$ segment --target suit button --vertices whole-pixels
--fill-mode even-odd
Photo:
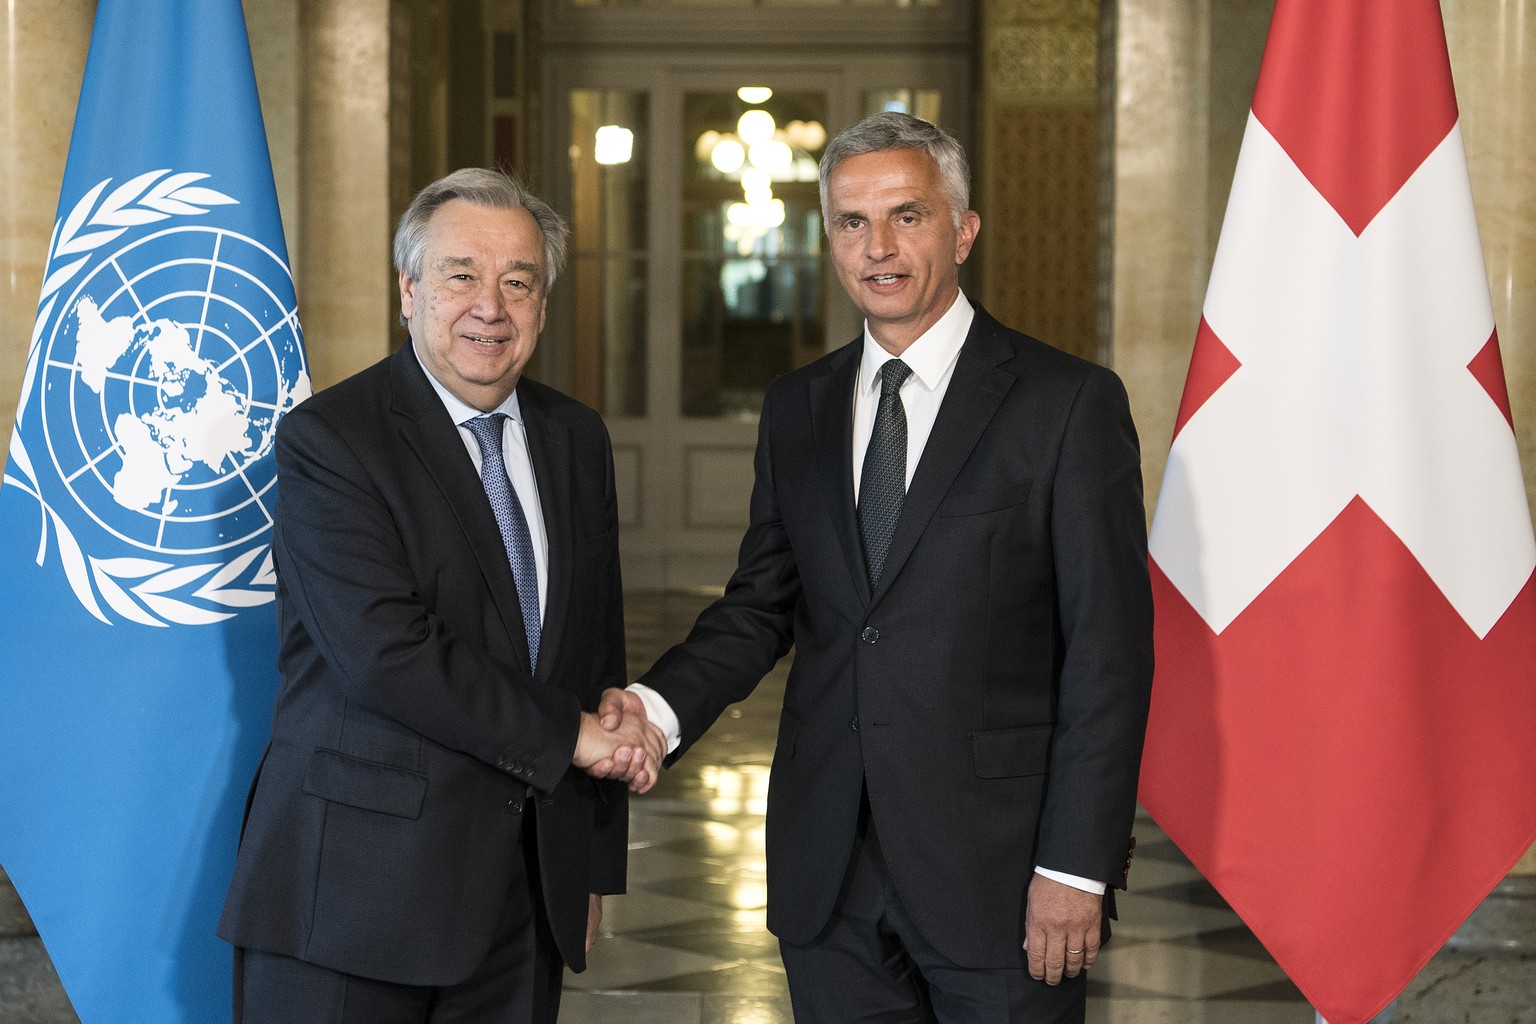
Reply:
[[[510,814],[520,814],[523,809],[523,805],[521,801],[516,800],[508,801],[507,808]]]
[[[852,731],[857,732],[859,731],[859,725],[857,717],[855,717],[850,719],[849,724]]]
[[[880,632],[875,627],[865,627],[860,635],[861,639],[867,643],[874,644],[880,637]]]

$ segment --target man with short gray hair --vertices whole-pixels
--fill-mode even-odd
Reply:
[[[639,750],[630,786],[641,791],[655,778],[662,737],[638,717],[601,726],[593,713],[605,688],[622,685],[625,668],[613,461],[607,434],[596,412],[522,375],[544,325],[547,296],[564,260],[566,226],[545,203],[499,172],[469,168],[427,186],[403,216],[394,242],[407,344],[382,362],[314,396],[283,419],[276,439],[279,497],[274,532],[282,680],[268,746],[254,783],[219,934],[236,946],[235,1018],[245,1024],[554,1024],[564,966],[580,971],[601,919],[601,894],[624,890],[627,823],[625,787],[581,772],[626,742]]]

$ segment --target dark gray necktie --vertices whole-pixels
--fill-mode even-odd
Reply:
[[[507,418],[505,414],[498,413],[470,419],[464,424],[476,438],[482,455],[481,479],[498,525],[511,566],[527,640],[531,670],[537,666],[541,629],[537,567],[527,518],[506,471],[502,453],[503,421]]]
[[[902,509],[906,487],[907,445],[907,423],[899,392],[903,383],[913,370],[900,359],[890,359],[881,368],[881,390],[872,432],[862,467],[860,487],[859,516],[868,573],[872,589],[878,584],[894,530]]]

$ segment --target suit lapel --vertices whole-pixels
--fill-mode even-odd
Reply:
[[[875,599],[887,591],[899,574],[959,472],[1017,377],[998,366],[1013,354],[1002,333],[1001,326],[978,306],[967,340],[963,346],[931,432],[913,476],[891,542]]]
[[[573,569],[575,539],[572,534],[571,442],[568,428],[551,418],[537,390],[532,387],[522,387],[519,396],[548,544],[548,578],[546,586],[545,609],[540,640],[539,677],[547,678],[549,666],[555,664],[559,652],[570,594],[570,581]]]
[[[399,418],[401,438],[442,491],[479,565],[500,618],[520,654],[524,667],[528,662],[527,642],[516,598],[516,588],[503,540],[483,488],[461,435],[429,383],[408,342],[397,352],[391,365],[393,409]]]
[[[815,451],[823,494],[858,604],[867,604],[870,598],[867,569],[857,522],[853,488],[851,447],[852,441],[853,396],[862,345],[862,336],[844,348],[832,361],[827,373],[811,380],[808,387]]]

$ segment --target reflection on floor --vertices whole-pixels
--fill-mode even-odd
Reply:
[[[561,1024],[789,1024],[791,1017],[776,944],[764,928],[763,816],[779,707],[788,664],[777,668],[747,703],[733,709],[651,792],[633,802],[629,895],[607,899],[602,939],[593,950],[589,971],[568,977]],[[1099,1024],[1313,1024],[1314,1014],[1262,947],[1149,818],[1137,823],[1138,843],[1129,892],[1120,901],[1120,922],[1090,981],[1089,1022]],[[1521,956],[1441,953],[1398,1000],[1397,1024],[1536,1024],[1536,960]],[[76,1024],[50,965],[13,895],[0,878],[0,1024]],[[707,598],[697,595],[635,594],[628,597],[630,667],[635,676],[685,633]]]

